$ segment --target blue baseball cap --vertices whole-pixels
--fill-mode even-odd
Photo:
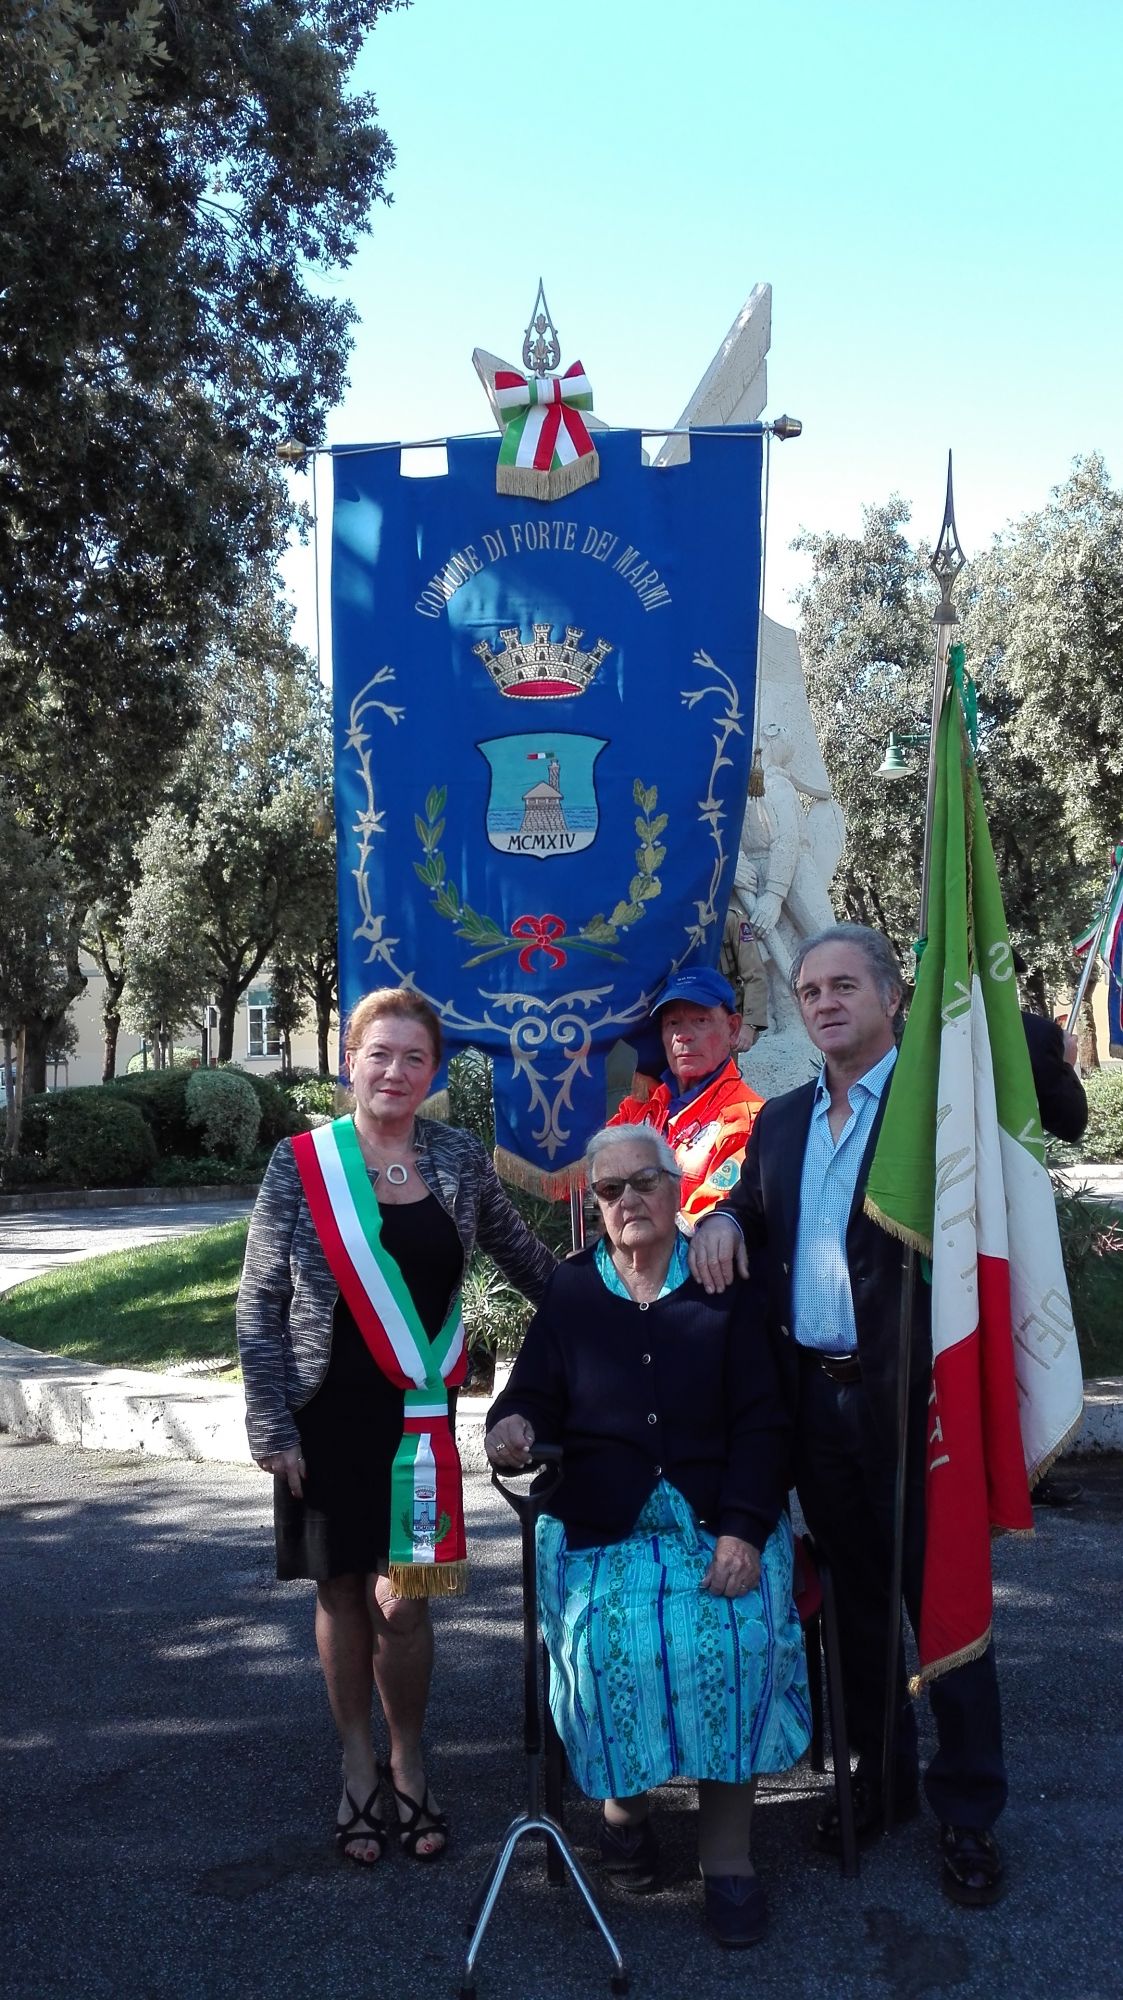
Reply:
[[[651,1013],[653,1017],[663,1006],[673,1001],[680,1000],[705,1008],[721,1006],[730,1013],[737,1012],[737,999],[732,985],[715,969],[702,966],[688,966],[671,975],[663,989],[652,1004]]]

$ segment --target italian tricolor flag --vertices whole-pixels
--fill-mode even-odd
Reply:
[[[875,1220],[931,1258],[933,1364],[927,1442],[927,1532],[919,1651],[922,1682],[980,1655],[989,1643],[992,1616],[991,1537],[994,1531],[1032,1529],[1030,1489],[1078,1428],[1082,1411],[1082,1374],[1060,1246],[1056,1214],[993,852],[961,702],[962,648],[956,647],[938,734],[927,940],[866,1192],[866,1210]]]

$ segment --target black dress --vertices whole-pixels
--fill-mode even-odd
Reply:
[[[330,1363],[324,1380],[310,1401],[295,1415],[307,1468],[302,1499],[294,1498],[284,1477],[275,1478],[274,1508],[278,1578],[310,1578],[322,1582],[344,1573],[371,1573],[387,1563],[389,1544],[391,1466],[403,1433],[404,1392],[390,1383],[376,1364],[342,1296],[334,1310]],[[382,1243],[401,1269],[423,1327],[430,1339],[439,1331],[463,1272],[463,1250],[454,1222],[432,1192],[418,1203],[387,1205],[382,1211]],[[455,1391],[450,1396],[450,1423],[455,1414]]]

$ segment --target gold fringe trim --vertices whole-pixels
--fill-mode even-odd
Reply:
[[[868,1218],[897,1240],[907,1244],[921,1254],[932,1257],[932,1239],[912,1230],[885,1214],[867,1194],[863,1202],[863,1211]]]
[[[988,1624],[984,1634],[970,1645],[929,1665],[922,1673],[911,1677],[907,1686],[910,1696],[916,1697],[935,1679],[959,1667],[969,1664],[983,1656],[991,1642],[992,1627]]]
[[[435,1564],[390,1564],[388,1574],[389,1587],[395,1596],[408,1599],[423,1599],[453,1596],[466,1593],[468,1586],[468,1565],[466,1560]]]
[[[1042,1458],[1029,1476],[1030,1493],[1045,1478],[1056,1462],[1065,1452],[1078,1435],[1084,1423],[1083,1405],[1080,1414],[1047,1456]]]
[[[558,1171],[546,1171],[496,1145],[493,1154],[493,1160],[497,1173],[506,1181],[539,1199],[551,1201],[566,1199],[573,1188],[582,1186],[584,1181],[583,1165],[580,1161]]]
[[[761,750],[759,743],[753,752],[748,785],[748,796],[752,798],[763,798],[765,791],[765,783]]]
[[[544,471],[531,467],[503,464],[496,466],[496,492],[548,503],[564,498],[582,487],[599,479],[599,456],[595,449],[590,453],[578,458],[566,465]]]
[[[418,1115],[444,1122],[448,1121],[450,1108],[449,1093],[447,1087],[435,1092],[424,1101],[419,1108]]]

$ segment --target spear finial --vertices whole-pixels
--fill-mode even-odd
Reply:
[[[937,580],[940,591],[940,601],[933,618],[936,626],[951,626],[959,621],[951,600],[955,584],[967,561],[959,540],[955,522],[952,468],[952,453],[949,449],[945,508],[939,538],[929,566]]]
[[[538,376],[550,374],[559,367],[561,356],[560,339],[550,314],[544,291],[543,281],[540,276],[536,299],[524,337],[522,349],[523,366]]]

